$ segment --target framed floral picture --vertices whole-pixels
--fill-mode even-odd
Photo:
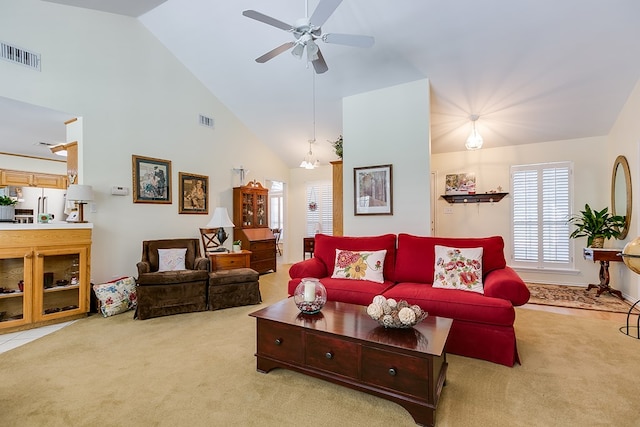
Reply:
[[[171,183],[171,161],[154,158],[132,155],[133,195],[133,203],[147,203],[172,204]]]
[[[179,172],[179,214],[208,214],[208,176],[199,175]]]
[[[354,168],[354,207],[355,215],[393,215],[393,207],[392,164],[384,165]]]

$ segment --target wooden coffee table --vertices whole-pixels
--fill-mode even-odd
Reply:
[[[380,326],[366,314],[366,307],[352,304],[328,301],[319,314],[311,315],[301,314],[291,298],[249,314],[257,319],[257,371],[266,373],[275,368],[285,368],[320,378],[393,401],[404,407],[419,425],[433,426],[435,422],[435,412],[439,397],[445,382],[447,363],[444,348],[452,323],[452,319],[430,316],[414,327],[407,329],[386,329]]]

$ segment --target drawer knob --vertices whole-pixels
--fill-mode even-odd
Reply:
[[[277,338],[275,341],[276,346],[277,345],[281,345],[282,344],[282,340],[281,338]]]
[[[395,368],[390,368],[388,371],[389,375],[394,376],[398,375],[397,374],[397,372]]]
[[[332,359],[333,357],[333,353],[331,352],[327,352],[325,355],[326,358],[328,359]]]

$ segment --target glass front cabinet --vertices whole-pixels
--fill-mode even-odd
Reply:
[[[37,243],[38,230],[28,230],[30,239],[21,240],[20,232],[0,230],[0,307],[0,332],[23,329],[85,316],[89,310],[90,262],[90,248],[91,230],[61,230],[50,230],[41,236],[43,245],[11,248],[5,247],[19,242]]]

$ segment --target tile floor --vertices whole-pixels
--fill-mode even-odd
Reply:
[[[73,323],[75,321],[71,321],[62,323],[45,326],[28,330],[5,334],[0,334],[0,353],[13,349],[65,327]]]

